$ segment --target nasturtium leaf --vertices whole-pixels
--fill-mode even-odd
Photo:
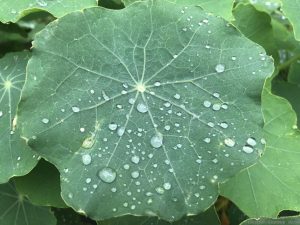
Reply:
[[[37,166],[28,174],[24,176],[14,178],[13,180],[17,189],[19,193],[27,197],[30,201],[36,205],[58,207],[66,207],[66,206],[62,199],[60,195],[61,192],[60,187],[60,175],[56,168],[51,164],[44,160],[40,160]]]
[[[198,215],[194,216],[188,216],[184,217],[178,221],[176,222],[169,222],[161,220],[155,217],[142,217],[130,216],[126,216],[115,218],[105,221],[100,221],[99,220],[98,225],[220,225],[220,222],[218,217],[213,206],[206,211]]]
[[[25,69],[30,55],[27,51],[22,53],[11,53],[0,59],[0,155],[1,153],[0,162],[0,183],[6,183],[11,177],[24,175],[30,171],[37,163],[37,158],[33,152],[27,146],[24,140],[21,139],[18,128],[16,130],[16,117],[15,117],[17,106],[20,100],[21,90],[25,81]]]
[[[233,13],[235,20],[233,23],[244,35],[253,41],[261,45],[265,48],[266,52],[271,55],[278,61],[278,50],[275,41],[273,33],[273,29],[271,23],[271,19],[270,15],[264,12],[261,12],[255,9],[255,7],[250,4],[239,4],[233,11]]]
[[[221,194],[229,198],[244,212],[251,217],[276,217],[280,211],[286,209],[300,211],[300,185],[299,181],[300,173],[299,167],[300,143],[300,135],[299,130],[295,129],[296,125],[296,115],[287,100],[273,95],[267,87],[263,93],[262,97],[263,103],[263,111],[265,119],[265,128],[266,150],[258,163],[240,173],[225,183],[221,185]],[[269,203],[272,198],[272,204]]]
[[[14,186],[12,182],[4,184],[0,184],[0,225],[56,225],[56,219],[53,214],[48,207],[35,206],[30,202],[23,196],[17,193]]]
[[[300,224],[300,217],[298,216],[292,216],[290,217],[283,217],[274,219],[270,218],[266,218],[250,219],[246,220],[239,225],[268,225],[281,224],[296,225]]]
[[[248,3],[252,4],[257,10],[271,14],[272,13],[280,8],[281,4],[281,0],[267,0],[269,1],[263,0],[241,0],[241,2]]]
[[[97,225],[96,221],[94,221],[85,216],[81,215],[70,208],[52,208],[52,209],[57,220],[57,224],[55,225]],[[134,225],[136,224],[131,224]]]
[[[176,220],[187,214],[196,214],[209,208],[218,197],[218,184],[256,161],[264,147],[260,142],[263,122],[260,105],[260,94],[265,78],[273,72],[273,63],[261,47],[247,39],[225,21],[206,13],[198,7],[188,7],[158,0],[141,2],[117,11],[100,8],[94,8],[72,13],[50,24],[36,36],[34,43],[34,54],[27,67],[28,76],[22,100],[19,106],[19,121],[22,125],[23,136],[31,147],[60,169],[62,184],[62,196],[68,205],[94,219],[101,220],[126,214],[143,215],[157,215],[164,220]],[[130,24],[126,18],[131,18]]]
[[[300,86],[300,54],[299,56],[299,60],[295,60],[297,61],[293,63],[290,65],[288,76],[288,80],[289,82],[297,85]],[[300,46],[300,43],[299,44]]]
[[[292,0],[294,1],[288,0],[281,0],[282,2],[282,9],[284,13],[292,24],[294,29],[295,37],[298,40],[300,40],[300,25],[299,16],[300,4],[300,0]]]
[[[88,7],[97,6],[97,0],[21,0],[23,1],[15,0],[2,0],[0,10],[0,22],[15,22],[24,16],[33,12],[40,11],[40,10],[47,11],[56,17],[60,17],[68,13]]]
[[[231,20],[233,19],[232,12],[234,1],[235,0],[221,0],[223,1],[217,0],[184,0],[186,1],[178,0],[164,0],[174,3],[183,4],[188,5],[199,6],[208,12],[212,13],[216,15],[221,16],[227,20]],[[144,0],[122,0],[126,6],[138,1],[146,1]]]

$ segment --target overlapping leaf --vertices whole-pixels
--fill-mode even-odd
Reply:
[[[300,0],[292,0],[294,1],[286,0],[282,0],[282,9],[283,11],[290,21],[292,23],[296,39],[299,40],[300,40],[300,27],[299,16],[300,4]]]
[[[25,70],[29,57],[29,53],[23,52],[25,53],[18,53],[8,54],[0,60],[0,155],[1,153],[0,162],[0,183],[6,183],[11,177],[23,175],[29,172],[37,163],[37,158],[26,145],[24,140],[21,140],[18,129],[16,130],[16,120],[15,116],[18,102],[19,103],[21,92],[25,79]]]
[[[0,10],[0,22],[15,22],[25,15],[39,10],[43,10],[49,12],[56,17],[60,17],[68,13],[85,8],[94,6],[98,5],[96,0],[21,0],[23,1],[15,0],[2,0]]]
[[[100,220],[126,214],[143,215],[156,215],[167,220],[175,220],[186,214],[196,214],[212,205],[218,194],[218,184],[256,161],[264,147],[261,143],[263,121],[260,106],[260,94],[265,77],[273,72],[272,60],[265,55],[263,48],[245,38],[223,20],[207,14],[198,7],[187,7],[159,0],[141,2],[117,11],[96,8],[73,13],[51,24],[36,36],[34,44],[34,55],[28,64],[28,78],[19,109],[19,121],[22,125],[23,136],[27,139],[30,146],[59,168],[62,180],[62,194],[65,201],[76,210]],[[131,18],[130,24],[125,18]]]
[[[240,225],[256,225],[261,224],[266,225],[283,224],[296,225],[300,224],[300,217],[298,216],[295,216],[291,217],[285,217],[274,219],[268,218],[250,219],[247,220],[241,223]]]
[[[175,3],[183,4],[187,6],[190,5],[196,5],[201,7],[205,10],[214,14],[217,15],[221,16],[227,20],[231,20],[232,18],[232,12],[234,1],[232,0],[221,0],[223,1],[215,0],[187,0],[183,1],[177,0],[167,0],[167,1]],[[138,1],[145,1],[143,0],[122,0],[126,6]]]
[[[23,196],[17,193],[13,184],[11,182],[6,184],[1,184],[0,187],[0,225],[56,225],[56,220],[54,216],[50,211],[50,208],[46,207],[42,207],[33,205]]]
[[[252,217],[276,217],[280,211],[286,209],[299,211],[300,201],[299,169],[300,143],[300,134],[296,127],[296,115],[287,101],[274,95],[266,88],[263,94],[263,110],[265,118],[265,134],[267,143],[267,147],[264,154],[257,164],[247,169],[228,181],[228,182],[221,186],[221,193],[235,202],[239,208]],[[269,203],[272,198],[272,204]]]

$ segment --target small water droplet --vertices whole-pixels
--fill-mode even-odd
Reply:
[[[138,104],[137,105],[137,110],[141,113],[146,113],[148,110],[147,104],[146,106],[144,103],[140,103]]]
[[[235,56],[232,56],[231,58],[234,62],[237,58]]]
[[[49,123],[49,119],[45,118],[43,118],[42,121],[42,123],[47,124]]]
[[[36,1],[38,5],[42,7],[46,7],[47,6],[47,2],[43,0],[38,0]]]
[[[115,131],[117,128],[118,127],[117,124],[113,123],[110,123],[108,126],[109,129],[113,131]]]
[[[222,122],[221,124],[220,122],[220,127],[225,128],[225,129],[228,128],[228,124],[226,122]]]
[[[175,94],[174,97],[174,98],[179,100],[181,96],[179,94]]]
[[[208,108],[213,104],[211,102],[206,100],[206,101],[203,102],[204,107]]]
[[[118,136],[121,136],[119,137],[123,136],[123,135],[125,132],[125,128],[124,127],[120,127],[117,131]]]
[[[226,138],[224,141],[225,145],[229,147],[233,147],[235,145],[235,141],[234,140],[230,138]]]
[[[113,183],[111,182],[115,181],[117,173],[116,175],[116,173],[112,168],[106,167],[102,169],[101,169],[98,174],[99,177],[103,182],[108,183]]]
[[[3,115],[3,112],[1,110],[0,112],[0,117],[4,116]]]
[[[135,99],[133,98],[131,98],[128,100],[129,104],[133,105],[135,103]]]
[[[80,108],[75,106],[73,106],[72,109],[72,111],[76,113],[80,111]]]
[[[155,135],[151,138],[150,143],[152,146],[152,147],[156,148],[160,148],[162,146],[163,142],[163,138],[162,134],[159,133]]]
[[[92,136],[87,138],[83,141],[82,146],[82,147],[87,149],[92,148],[93,144],[94,146],[95,140],[94,136]]]
[[[166,190],[170,190],[172,186],[171,185],[169,182],[167,182],[163,184],[163,188]]]
[[[211,142],[211,139],[210,138],[206,138],[205,137],[204,142],[209,143]]]
[[[215,68],[215,70],[217,73],[221,73],[225,71],[225,66],[222,64],[217,64]]]
[[[131,173],[131,177],[135,179],[139,177],[140,173],[139,175],[139,171],[134,171]]]
[[[257,143],[255,139],[251,137],[247,139],[247,144],[251,146],[255,146]]]
[[[242,150],[246,153],[252,153],[254,151],[252,147],[250,146],[243,146]]]
[[[131,157],[131,161],[135,164],[138,164],[140,160],[140,157],[135,155]]]
[[[88,165],[91,164],[92,158],[89,154],[84,154],[86,155],[82,155],[82,162],[84,165]]]
[[[163,194],[164,193],[164,189],[162,187],[158,187],[155,189],[158,194]]]
[[[157,82],[154,83],[154,86],[158,87],[161,86],[161,83],[157,81]]]

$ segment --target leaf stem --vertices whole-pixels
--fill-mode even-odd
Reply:
[[[278,66],[279,71],[285,70],[286,69],[293,63],[300,59],[300,54],[298,54],[292,57],[288,60]]]

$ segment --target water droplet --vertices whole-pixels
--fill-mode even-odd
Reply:
[[[171,185],[169,182],[167,182],[163,184],[163,188],[166,190],[170,190],[172,186]]]
[[[115,131],[117,128],[117,124],[113,123],[110,123],[108,126],[110,130]]]
[[[47,2],[43,0],[38,0],[36,1],[38,5],[42,7],[46,7],[47,6]]]
[[[255,146],[257,143],[255,139],[251,137],[247,139],[247,144],[251,146]]]
[[[226,138],[224,141],[225,145],[229,147],[233,147],[235,145],[235,141],[234,140],[230,138]]]
[[[139,175],[139,171],[134,171],[131,173],[131,177],[135,179],[139,177],[140,173]]]
[[[82,162],[84,165],[88,165],[91,164],[92,158],[89,154],[84,154],[86,155],[82,155]]]
[[[231,58],[234,62],[237,58],[235,56],[232,56]]]
[[[3,115],[3,112],[1,110],[0,112],[0,117],[4,116]]]
[[[82,146],[82,147],[87,149],[92,148],[93,144],[94,146],[95,140],[94,136],[92,136],[87,138],[83,141]]]
[[[206,101],[203,102],[204,107],[208,108],[213,104],[211,102],[206,100]]]
[[[170,127],[171,126],[167,125],[163,128],[167,131],[171,130],[170,129]]]
[[[131,167],[127,164],[126,164],[122,167],[126,170],[127,170]]]
[[[158,187],[155,189],[158,194],[163,194],[164,193],[164,189],[162,187]]]
[[[80,111],[80,108],[75,106],[73,106],[72,109],[72,111],[76,113]]]
[[[117,175],[115,171],[112,168],[106,167],[102,169],[101,169],[98,174],[99,177],[103,182],[107,183],[111,183],[116,179],[116,175]]]
[[[221,109],[221,105],[219,104],[213,104],[212,109],[215,111],[219,111]]]
[[[220,127],[225,128],[225,129],[228,128],[228,124],[226,122],[222,122],[221,124],[220,122]]]
[[[140,160],[140,157],[135,155],[136,156],[132,156],[131,159],[131,160],[134,164],[138,164]]]
[[[222,64],[217,64],[215,68],[215,71],[218,73],[220,73],[224,72],[225,68],[226,67]]]
[[[135,99],[133,98],[131,98],[128,100],[129,104],[133,105],[135,103]]]
[[[42,121],[42,123],[47,124],[49,123],[49,119],[45,118],[43,118]]]
[[[209,143],[211,142],[211,139],[210,138],[206,138],[205,137],[204,142]]]
[[[175,94],[174,97],[176,99],[180,99],[181,96],[179,94]]]
[[[87,185],[88,184],[91,182],[91,178],[87,178],[86,181]]]
[[[124,127],[120,127],[117,131],[118,136],[121,136],[119,137],[123,136],[123,135],[125,132],[125,128]]]
[[[157,82],[154,83],[154,86],[158,87],[162,84],[161,83],[157,81]]]
[[[140,103],[138,104],[137,105],[137,110],[142,113],[146,113],[148,110],[147,104],[146,106],[144,103]]]
[[[250,146],[243,146],[242,150],[246,153],[252,153],[254,151],[252,147]]]
[[[163,143],[163,138],[162,134],[159,133],[155,135],[151,138],[150,143],[152,146],[152,147],[157,148],[161,147]]]

